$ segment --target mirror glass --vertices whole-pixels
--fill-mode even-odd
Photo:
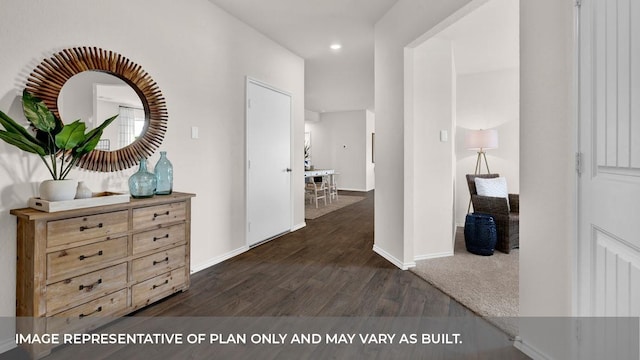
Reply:
[[[131,86],[121,79],[109,73],[100,71],[83,71],[69,78],[60,91],[57,102],[59,112],[61,119],[64,123],[69,123],[79,119],[86,123],[88,129],[95,127],[113,115],[119,115],[117,119],[105,129],[96,149],[100,150],[109,151],[121,149],[131,144],[142,134],[146,124],[145,113],[141,99]]]

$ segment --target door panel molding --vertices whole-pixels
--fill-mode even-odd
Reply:
[[[619,316],[619,314],[629,314],[626,316],[640,316],[640,247],[593,225],[592,230],[592,242],[594,257],[593,261],[594,265],[595,277],[594,305],[596,313],[606,316]]]

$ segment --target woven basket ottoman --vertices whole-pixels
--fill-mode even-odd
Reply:
[[[474,254],[486,256],[493,255],[497,240],[496,224],[492,216],[484,214],[473,213],[466,216],[464,231],[465,244],[468,251]]]

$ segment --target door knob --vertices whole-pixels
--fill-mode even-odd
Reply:
[[[292,169],[290,168],[286,168],[286,172],[292,172]]]

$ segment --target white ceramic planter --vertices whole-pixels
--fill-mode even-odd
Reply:
[[[75,198],[77,186],[78,184],[77,180],[67,179],[62,180],[46,180],[41,183],[39,190],[40,198],[44,200],[51,201],[56,201],[71,200]]]
[[[93,194],[90,188],[88,188],[84,182],[85,181],[80,181],[79,180],[78,185],[76,190],[75,199],[83,199],[90,198],[94,195]]]

